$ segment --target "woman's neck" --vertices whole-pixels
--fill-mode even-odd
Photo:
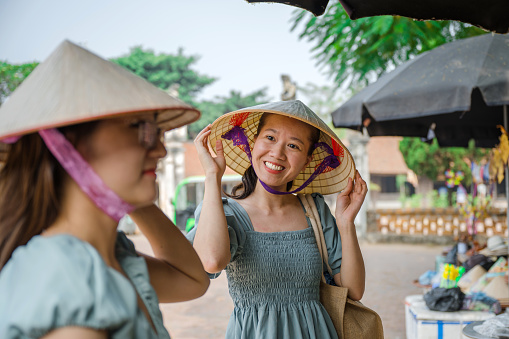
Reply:
[[[50,236],[58,234],[68,234],[76,237],[92,245],[99,253],[103,258],[107,265],[112,266],[115,260],[114,252],[118,223],[107,215],[92,202],[76,185],[65,192],[60,212],[55,222],[51,225],[43,232],[42,236]]]
[[[269,211],[279,209],[287,205],[295,203],[295,197],[291,194],[279,195],[270,193],[258,182],[253,192],[247,199],[250,199],[250,204],[254,204],[258,206],[261,210]]]

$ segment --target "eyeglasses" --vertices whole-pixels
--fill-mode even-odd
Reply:
[[[160,129],[155,121],[139,121],[134,123],[130,124],[130,126],[138,128],[138,138],[140,145],[149,150],[155,148],[158,140],[162,142],[163,131]]]

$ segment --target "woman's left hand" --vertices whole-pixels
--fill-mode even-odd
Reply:
[[[365,181],[363,180],[358,171],[357,170],[353,181],[350,177],[346,187],[337,197],[335,214],[338,225],[345,225],[353,223],[365,199],[368,189]]]

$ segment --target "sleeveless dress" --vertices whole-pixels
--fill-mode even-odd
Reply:
[[[227,221],[230,239],[231,261],[226,268],[230,294],[235,305],[226,332],[226,338],[257,339],[289,338],[296,339],[337,339],[337,335],[330,317],[319,301],[319,284],[322,272],[321,259],[309,219],[307,228],[303,230],[266,233],[255,232],[247,213],[234,199],[223,199],[223,205]],[[329,263],[334,274],[339,273],[341,262],[341,241],[335,220],[320,194],[312,194],[321,218],[329,256]],[[189,240],[193,241],[196,228],[187,235]],[[201,207],[196,210],[196,220],[198,221]],[[220,273],[209,275],[214,279]]]
[[[108,331],[108,337],[116,339],[137,339],[170,338],[163,324],[162,315],[159,308],[157,295],[151,285],[145,260],[136,254],[134,246],[123,232],[118,232],[116,242],[115,255],[129,279],[105,264],[102,258],[93,246],[73,236],[62,234],[49,237],[35,236],[27,244],[16,249],[11,258],[0,272],[0,339],[38,338],[55,329],[68,326],[76,326]],[[142,310],[138,307],[136,290],[147,308],[156,329],[156,334]]]

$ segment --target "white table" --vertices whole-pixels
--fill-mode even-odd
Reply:
[[[467,311],[447,312],[431,311],[426,305],[422,295],[412,295],[405,298],[405,313],[406,331],[407,339],[461,339],[465,338],[462,333],[463,327],[475,321],[483,321],[496,315],[490,312],[476,311]]]

